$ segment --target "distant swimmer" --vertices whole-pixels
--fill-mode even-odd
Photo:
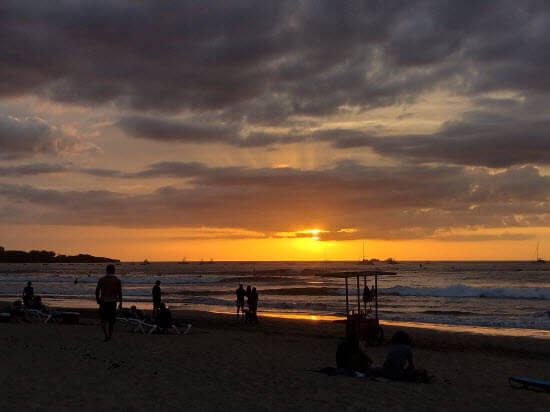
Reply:
[[[74,279],[74,284],[78,284],[78,279],[76,276]]]

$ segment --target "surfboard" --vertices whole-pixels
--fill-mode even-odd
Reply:
[[[546,381],[534,379],[518,377],[509,377],[509,382],[512,387],[519,388],[536,388],[545,390],[550,392],[550,381]]]

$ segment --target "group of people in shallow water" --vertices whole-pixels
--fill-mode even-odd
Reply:
[[[355,376],[379,376],[394,380],[403,381],[416,381],[427,382],[429,377],[426,371],[415,367],[413,359],[412,344],[412,340],[406,332],[402,331],[398,331],[393,336],[391,345],[388,350],[384,363],[380,366],[375,366],[374,362],[367,353],[367,345],[365,340],[359,338],[353,334],[348,335],[346,339],[338,345],[336,353],[337,373]]]
[[[257,312],[259,296],[255,287],[248,285],[246,289],[244,289],[243,284],[239,284],[239,286],[236,290],[237,317],[242,316],[246,322],[253,323],[257,323],[258,321]],[[245,309],[245,296],[247,299],[247,305],[248,309]]]

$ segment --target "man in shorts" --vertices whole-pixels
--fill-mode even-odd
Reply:
[[[105,341],[109,341],[112,337],[114,325],[116,317],[116,305],[117,301],[120,302],[120,307],[122,307],[122,301],[121,282],[115,275],[115,266],[111,264],[106,266],[106,276],[99,279],[95,292],[96,300],[99,305],[99,311],[102,327],[105,337]]]

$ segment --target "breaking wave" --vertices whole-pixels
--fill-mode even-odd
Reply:
[[[379,290],[379,293],[383,295],[408,296],[445,297],[493,298],[526,299],[550,300],[550,288],[500,288],[478,287],[467,286],[462,284],[458,284],[445,287],[411,287],[398,285],[393,287]]]

